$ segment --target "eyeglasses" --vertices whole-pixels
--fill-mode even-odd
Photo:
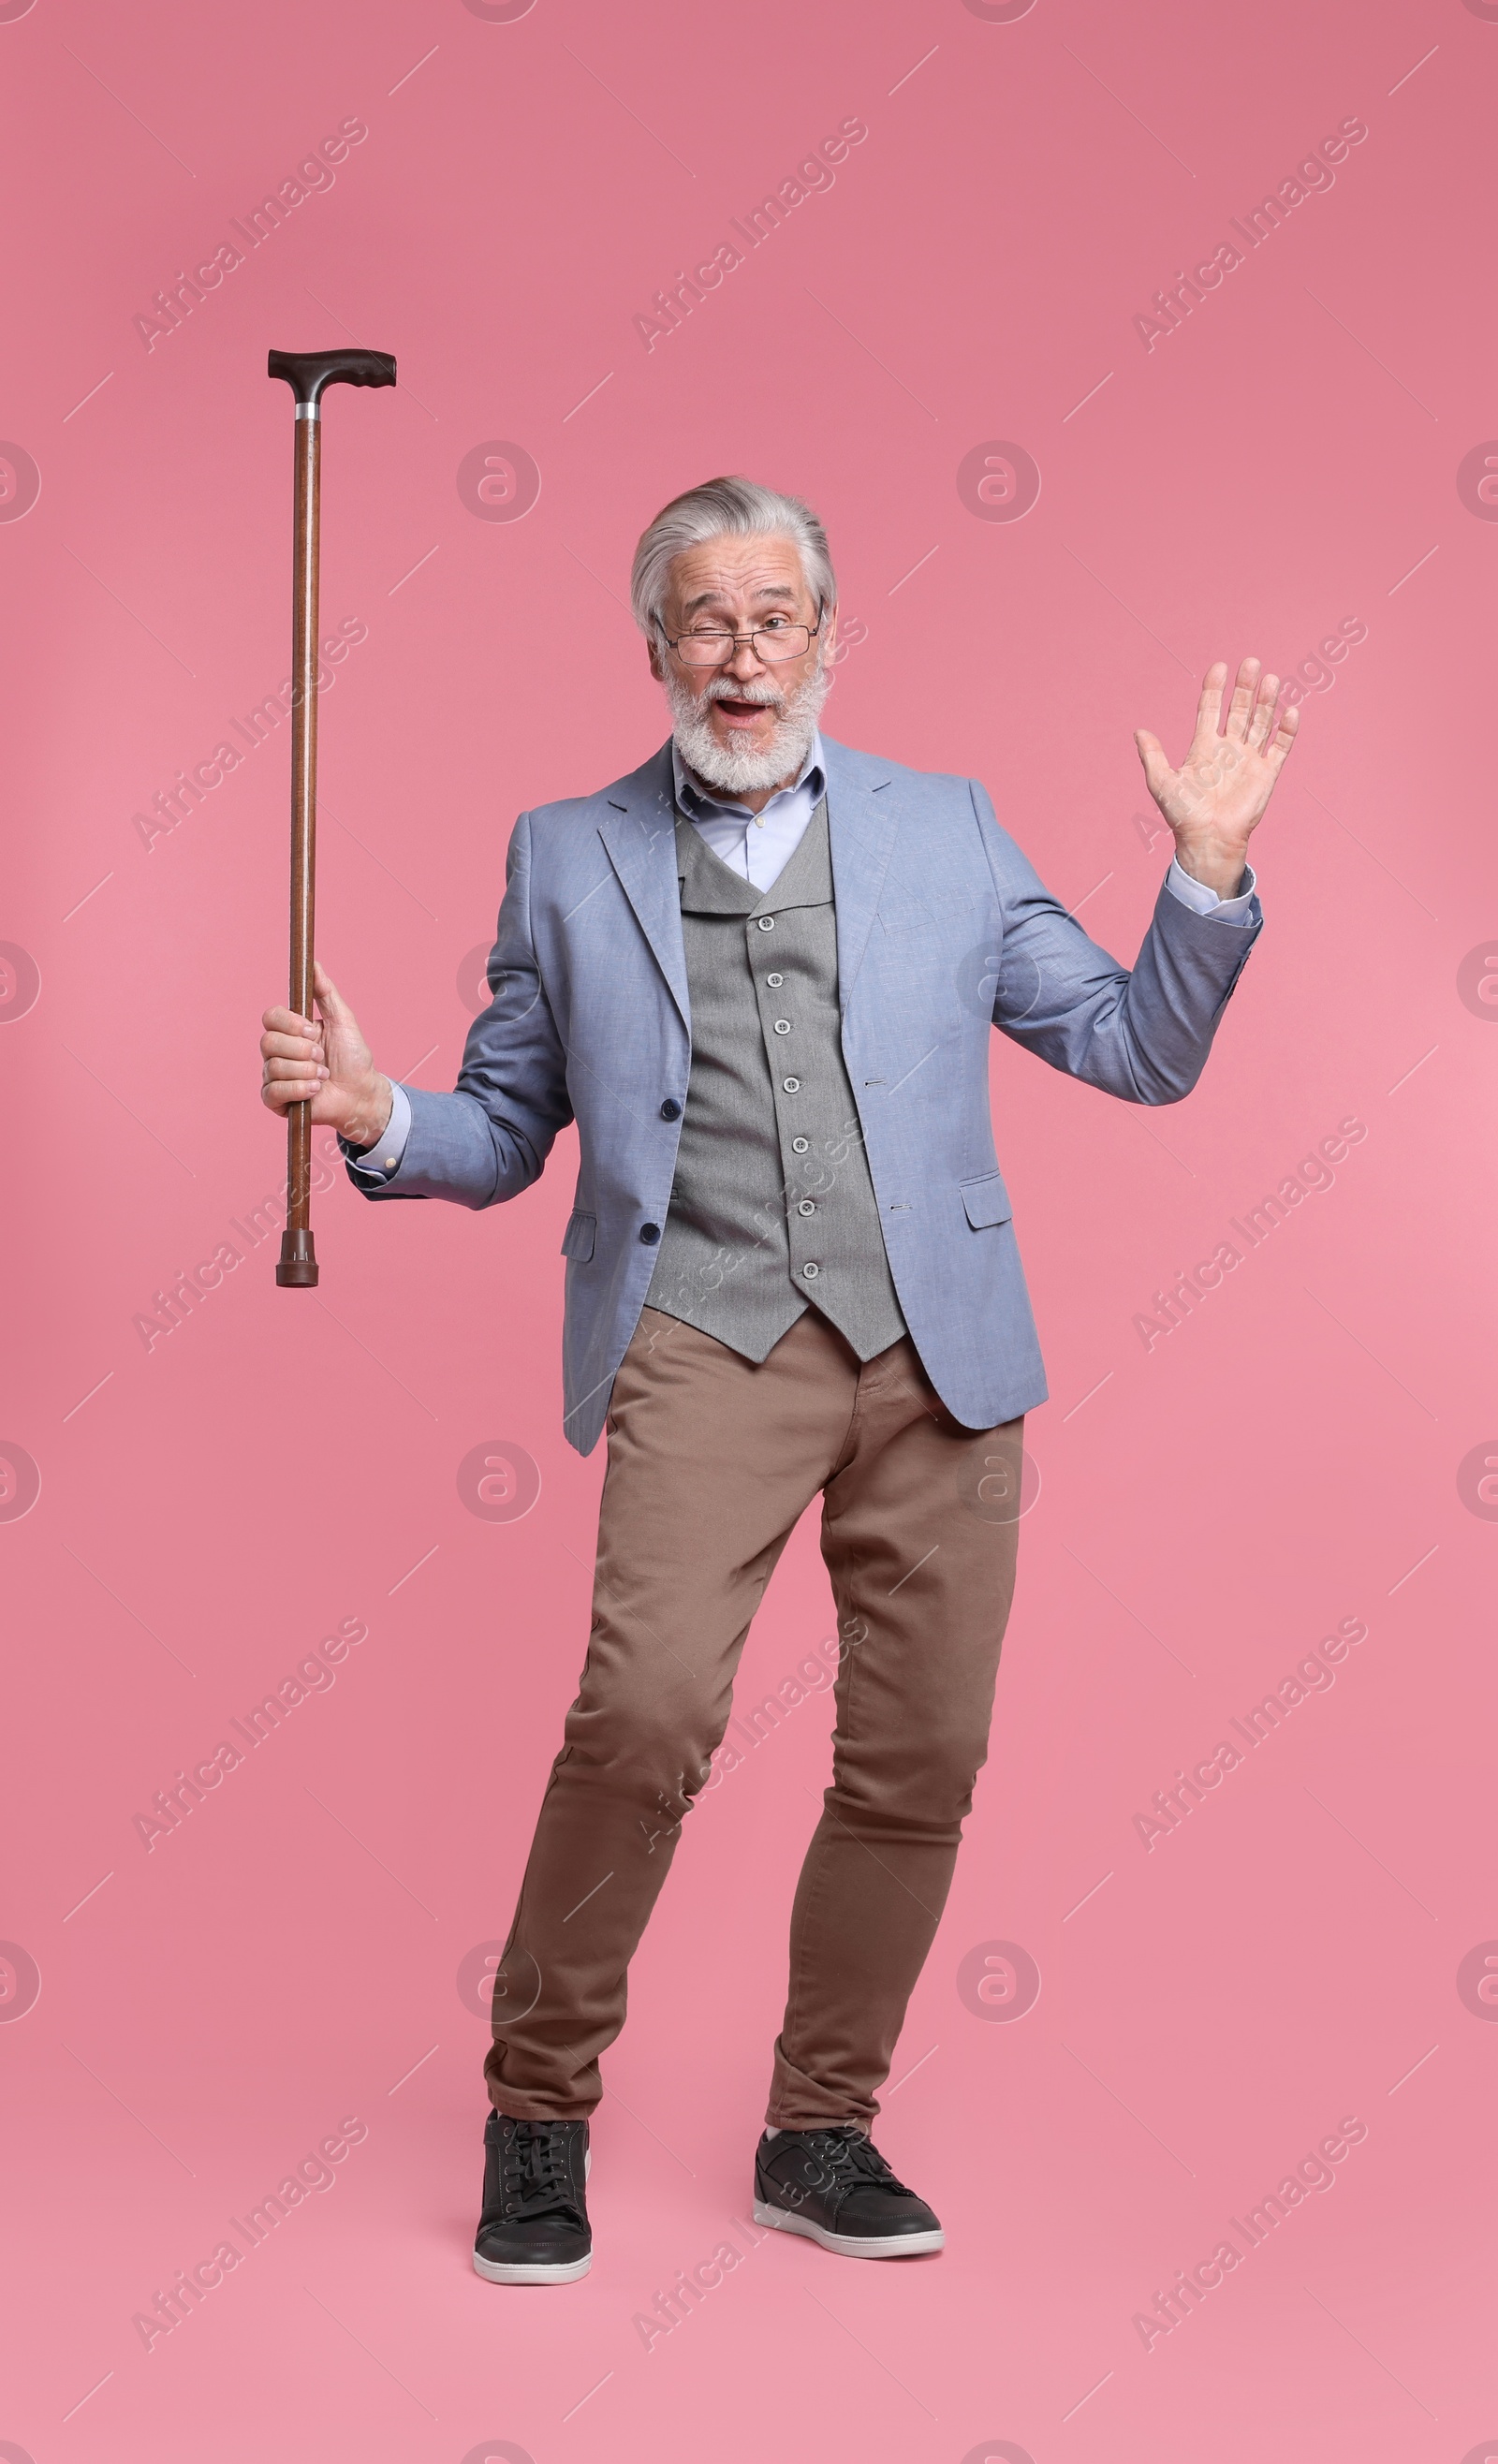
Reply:
[[[819,622],[814,628],[775,616],[752,632],[740,634],[724,629],[694,627],[672,639],[661,626],[662,636],[686,667],[714,669],[730,661],[741,641],[749,643],[757,659],[768,665],[783,662],[804,655],[812,640],[820,633],[822,610],[819,606]]]

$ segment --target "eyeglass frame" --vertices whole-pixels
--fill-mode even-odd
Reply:
[[[736,655],[738,645],[746,640],[752,647],[759,632],[767,628],[757,627],[747,633],[728,633],[727,628],[723,629],[723,638],[729,638],[733,646],[730,651],[711,665],[716,668],[722,668]],[[826,611],[826,602],[818,600],[818,622],[815,627],[800,627],[809,634],[805,649],[789,656],[798,657],[808,655],[812,642],[820,636]],[[664,624],[657,614],[654,620],[667,647],[676,652],[679,642],[688,636],[685,632],[673,639],[666,633]],[[789,659],[784,661],[767,660],[758,650],[754,654],[763,665],[789,664]],[[681,659],[680,664],[686,669],[693,664]],[[712,672],[711,669],[704,665],[699,671]]]

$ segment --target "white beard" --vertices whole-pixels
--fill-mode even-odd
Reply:
[[[729,795],[760,791],[796,778],[804,762],[833,678],[820,656],[816,668],[790,695],[782,693],[766,676],[747,687],[716,676],[699,698],[670,667],[661,677],[672,716],[673,737],[683,760],[706,784]],[[707,713],[711,702],[725,698],[742,699],[775,707],[779,715],[765,749],[725,749],[713,734]]]

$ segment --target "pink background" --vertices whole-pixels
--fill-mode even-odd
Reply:
[[[11,1306],[0,1456],[41,1475],[32,1508],[1,1528],[14,1705],[6,1723],[3,2172],[13,2279],[0,2456],[234,2464],[271,2455],[1453,2463],[1498,2436],[1490,2349],[1492,2004],[1457,1976],[1498,1931],[1491,1836],[1490,578],[1497,511],[1458,474],[1498,429],[1483,167],[1498,74],[1498,6],[2,6],[8,370],[0,433],[30,456],[1,520],[11,855],[2,977]],[[351,339],[398,354],[400,392],[329,400],[321,629],[363,627],[323,701],[320,948],[384,1061],[451,1086],[469,1016],[457,981],[488,943],[514,814],[632,766],[665,732],[623,603],[638,531],[669,495],[720,469],[803,491],[827,520],[849,643],[832,733],[904,761],[978,776],[1053,888],[1125,958],[1137,948],[1168,851],[1147,810],[1130,730],[1183,749],[1198,676],[1250,649],[1284,672],[1349,621],[1364,635],[1309,694],[1303,740],[1257,843],[1267,925],[1201,1089],[1163,1115],[1110,1104],[995,1041],[1000,1152],[1050,1371],[992,1753],[879,2138],[944,2215],[939,2262],[840,2268],[808,2244],[762,2245],[648,2352],[632,2323],[744,2215],[798,1863],[826,1771],[825,1696],[790,1715],[690,1824],[609,2065],[593,2170],[598,2258],[567,2294],[503,2294],[471,2267],[486,2027],[456,1989],[503,1929],[580,1657],[602,1451],[581,1462],[560,1434],[560,1265],[574,1141],[541,1185],[485,1216],[365,1208],[339,1175],[315,1210],[322,1284],[281,1293],[268,1239],[150,1349],[133,1324],[285,1171],[257,1095],[257,1015],[284,985],[288,729],[148,847],[134,821],[288,671],[290,407],[263,358]],[[134,1819],[342,1618],[368,1632],[336,1676],[168,1836],[143,1846]],[[1368,1637],[1176,1833],[1146,1851],[1134,1819],[1345,1617]],[[1199,2309],[1146,2351],[1135,2315],[1349,2116],[1367,2135]],[[1148,1351],[1132,1321],[1351,1114],[1366,1128],[1329,1187],[1307,1196],[1216,1292]],[[646,349],[631,320],[856,115],[868,135],[679,329]],[[346,2117],[367,2126],[313,2194],[148,2351],[131,2323]],[[1180,328],[1147,350],[1135,327],[1157,287],[1209,255],[1347,118],[1369,131]],[[348,119],[368,128],[319,192],[148,349],[133,322]],[[739,1692],[752,1705],[829,1630],[812,1525],[798,1534],[751,1639]],[[1023,520],[976,518],[956,474],[995,440],[1024,448],[1042,493]],[[542,475],[514,522],[477,518],[457,467],[510,440]],[[539,1466],[520,1521],[481,1520],[456,1466],[492,1441]],[[1021,1945],[1043,1989],[1018,2018],[959,1981]]]

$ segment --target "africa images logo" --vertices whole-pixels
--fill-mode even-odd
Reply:
[[[0,521],[12,521],[24,517],[36,502],[41,487],[40,473],[34,460],[25,448],[11,440],[0,440]]]
[[[851,146],[864,143],[870,131],[860,115],[850,114],[797,165],[796,169],[741,215],[729,218],[734,236],[724,239],[691,269],[678,268],[674,280],[655,293],[649,310],[633,316],[633,327],[647,354],[680,326],[731,272],[737,271],[810,196],[829,190],[836,183],[836,167],[846,162]]]
[[[957,492],[967,510],[980,519],[990,522],[1009,522],[1024,517],[1038,500],[1042,477],[1036,462],[1024,447],[1008,439],[991,439],[976,445],[963,458],[957,473]]]
[[[1188,274],[1179,268],[1173,284],[1157,291],[1152,301],[1153,312],[1134,316],[1134,327],[1147,354],[1154,351],[1157,341],[1171,335],[1225,278],[1247,261],[1247,253],[1260,248],[1311,195],[1330,190],[1335,184],[1335,167],[1347,160],[1350,148],[1366,141],[1370,129],[1357,115],[1350,115],[1297,165],[1295,173],[1284,179],[1242,217],[1228,217],[1237,238],[1224,240]]]
[[[1464,457],[1458,467],[1456,484],[1460,499],[1469,513],[1486,521],[1498,520],[1498,439],[1488,439],[1475,445]],[[12,450],[0,447],[0,453]]]
[[[523,517],[538,501],[541,485],[540,470],[529,452],[513,440],[490,439],[476,445],[461,459],[456,475],[457,493],[468,511],[486,522],[511,522]]]

